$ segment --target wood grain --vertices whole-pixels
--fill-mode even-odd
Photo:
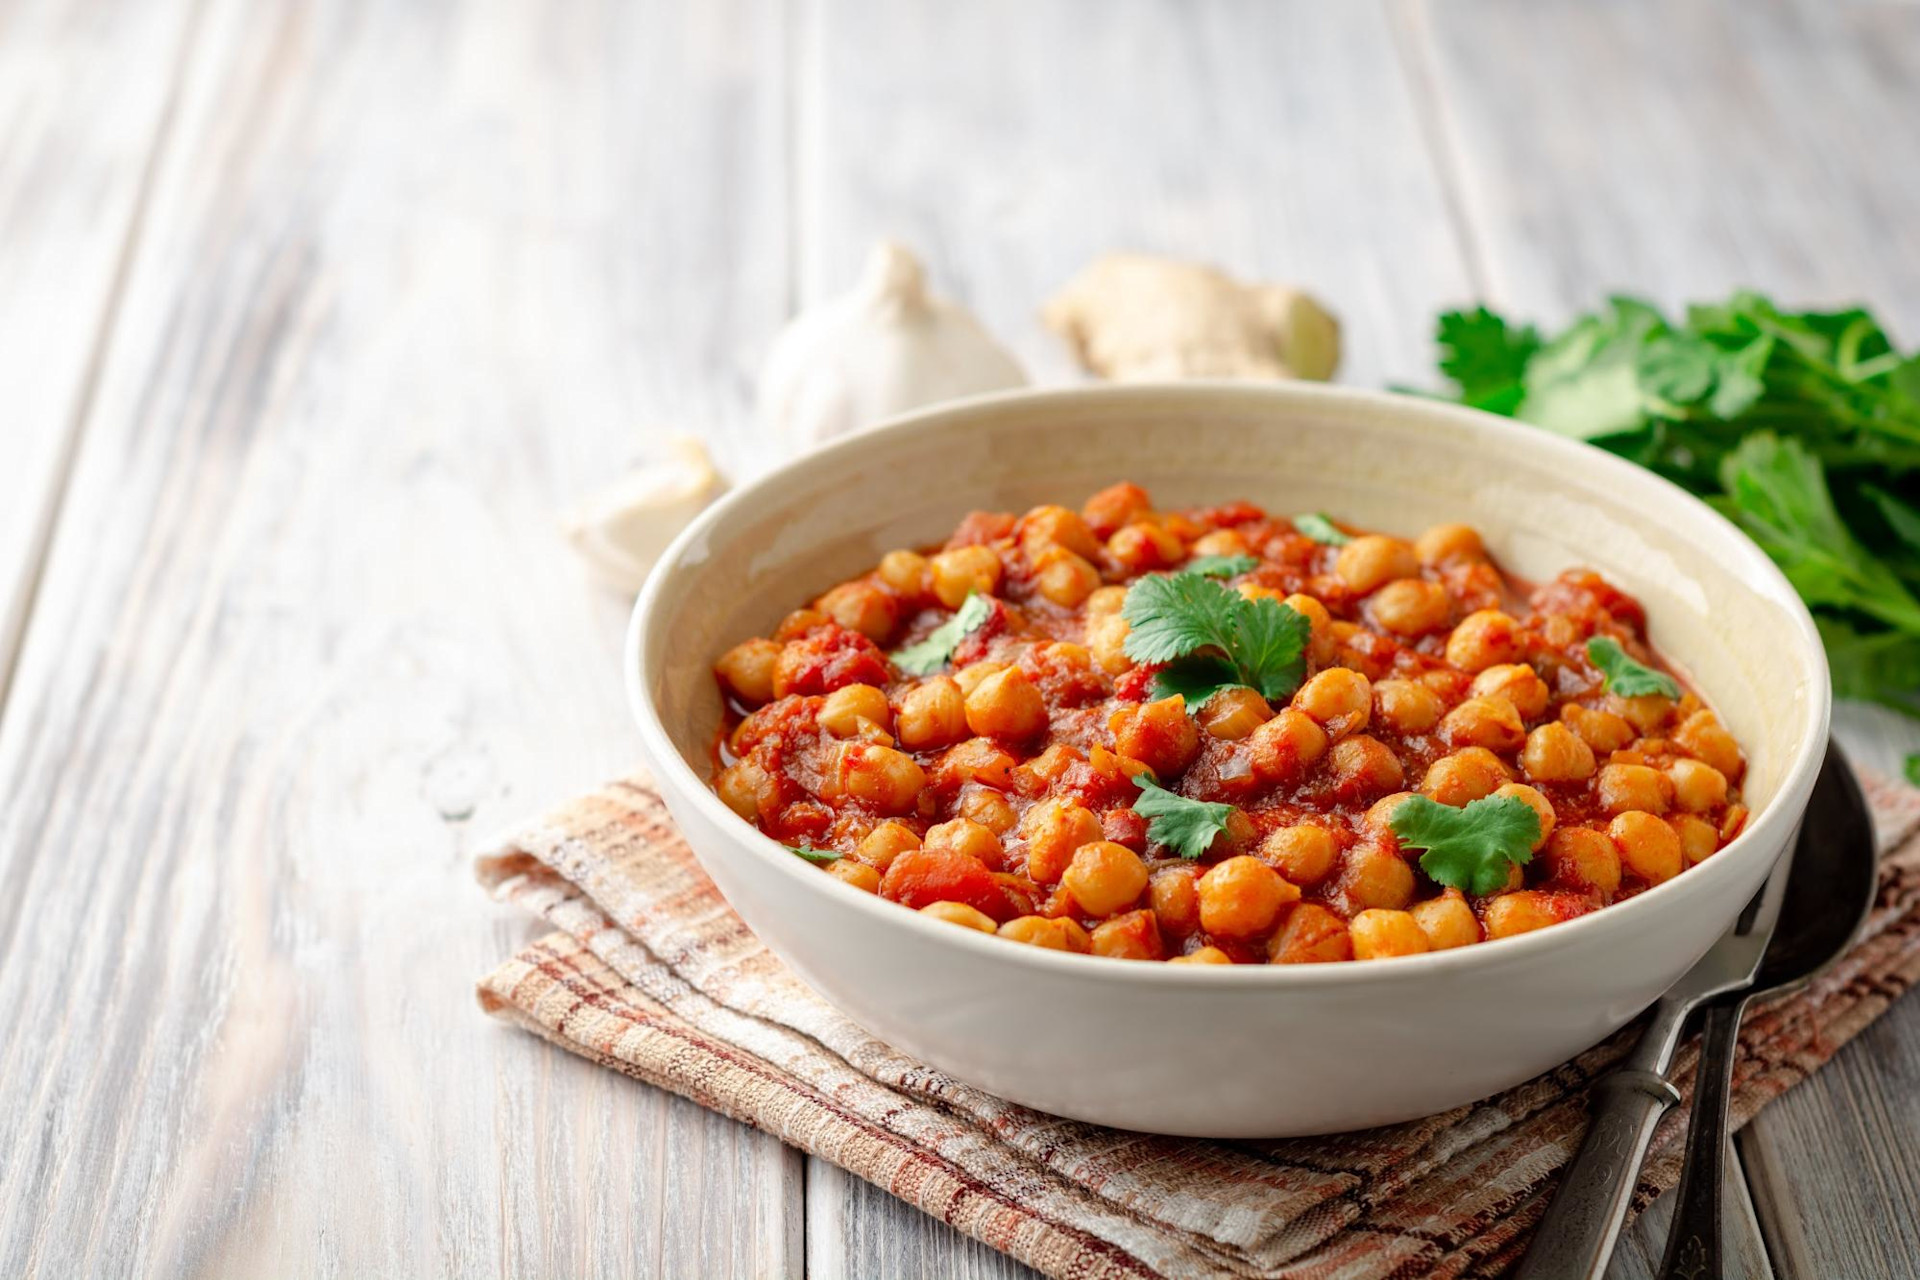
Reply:
[[[0,1019],[0,1274],[23,1275],[797,1274],[801,1264],[800,1161],[777,1142],[500,1029],[473,1008],[472,980],[525,936],[525,922],[484,906],[467,867],[477,838],[630,762],[616,651],[624,604],[587,589],[551,528],[559,505],[647,446],[645,422],[740,420],[735,344],[759,342],[786,312],[783,25],[765,6],[263,4],[215,0],[202,17],[159,156],[0,734]]]
[[[1911,345],[1920,326],[1920,132],[1888,124],[1920,117],[1920,10],[1768,0],[1674,5],[1461,0],[1443,5],[1408,3],[1398,14],[1430,65],[1442,148],[1493,303],[1556,321],[1623,287],[1671,304],[1751,285],[1793,304],[1868,302]],[[1920,1106],[1901,1080],[1920,1059],[1920,1005],[1897,1007],[1812,1079],[1766,1110],[1736,1141],[1777,1272],[1785,1276],[1920,1276],[1912,1236],[1872,1228],[1875,1222],[1911,1223],[1920,1212],[1911,1135],[1920,1128]],[[1920,744],[1913,722],[1852,706],[1835,716],[1841,739],[1864,762],[1887,770]],[[1657,1260],[1649,1222],[1633,1231],[1629,1249]]]

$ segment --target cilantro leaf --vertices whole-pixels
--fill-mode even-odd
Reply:
[[[1531,847],[1541,836],[1539,815],[1524,801],[1514,796],[1486,796],[1457,809],[1417,795],[1401,802],[1394,810],[1389,824],[1403,844],[1425,850],[1420,859],[1421,868],[1437,883],[1479,896],[1495,893],[1506,885],[1510,865],[1525,865],[1532,859]]]
[[[1920,753],[1911,753],[1904,758],[1903,771],[1907,781],[1916,787],[1920,787]]]
[[[1531,326],[1514,327],[1483,305],[1471,312],[1448,312],[1439,317],[1437,340],[1440,351],[1439,370],[1457,384],[1461,401],[1496,412],[1512,414],[1524,394],[1523,378],[1527,365],[1541,344],[1538,332]]]
[[[1352,541],[1351,536],[1338,529],[1326,516],[1316,513],[1303,513],[1292,518],[1292,522],[1298,532],[1319,543],[1336,546],[1344,545]]]
[[[1225,830],[1235,808],[1229,803],[1192,800],[1159,786],[1149,773],[1143,772],[1133,778],[1141,793],[1132,807],[1134,812],[1149,819],[1146,835],[1150,841],[1165,846],[1184,858],[1195,861],[1205,854],[1217,836]]]
[[[1305,650],[1312,626],[1306,617],[1271,598],[1250,599],[1199,574],[1186,572],[1144,577],[1130,587],[1121,613],[1131,628],[1124,647],[1128,656],[1141,663],[1167,664],[1155,677],[1155,696],[1183,695],[1193,707],[1228,685],[1247,685],[1271,700],[1292,693],[1305,673]]]
[[[992,611],[988,597],[972,592],[952,616],[921,641],[891,654],[894,665],[906,673],[919,676],[930,675],[948,662],[955,648],[964,637],[987,621]]]
[[[1230,578],[1257,568],[1260,562],[1258,558],[1248,555],[1212,555],[1193,558],[1181,571],[1195,573],[1212,578]]]
[[[788,851],[816,865],[827,865],[839,860],[842,855],[836,851],[815,849],[810,846],[786,845]]]
[[[1681,697],[1681,691],[1676,681],[1669,676],[1634,660],[1614,638],[1596,635],[1587,642],[1586,649],[1589,659],[1603,673],[1605,690],[1624,698],[1631,698],[1655,694],[1675,699]]]

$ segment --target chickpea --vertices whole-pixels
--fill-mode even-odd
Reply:
[[[759,706],[772,700],[774,696],[774,676],[782,645],[776,641],[756,638],[748,640],[728,650],[715,664],[715,673],[737,699],[748,706]]]
[[[1085,613],[1090,617],[1118,614],[1124,606],[1127,591],[1126,587],[1117,585],[1101,586],[1090,594],[1084,604]]]
[[[1454,747],[1483,747],[1496,752],[1509,752],[1520,748],[1526,740],[1527,734],[1518,711],[1505,698],[1471,697],[1459,704],[1442,719],[1440,727],[1441,735]]]
[[[1094,494],[1083,504],[1082,513],[1086,522],[1097,536],[1107,537],[1126,525],[1150,514],[1152,509],[1151,499],[1145,490],[1134,484],[1122,482]]]
[[[1608,709],[1629,722],[1640,735],[1653,735],[1665,724],[1675,705],[1674,700],[1655,694],[1626,698],[1610,695],[1607,701]]]
[[[1680,837],[1671,825],[1660,818],[1646,812],[1630,811],[1617,815],[1607,829],[1618,848],[1624,865],[1650,884],[1659,884],[1679,874],[1683,866],[1683,851]]]
[[[968,737],[964,695],[958,683],[951,677],[935,676],[901,693],[897,714],[893,717],[894,729],[902,745],[915,750],[948,746]]]
[[[1533,851],[1540,850],[1554,829],[1556,818],[1554,806],[1542,793],[1533,787],[1517,783],[1506,783],[1497,788],[1493,794],[1497,797],[1511,797],[1521,800],[1534,810],[1539,822],[1540,836],[1530,846]]]
[[[1330,874],[1339,851],[1339,844],[1332,831],[1319,825],[1301,824],[1273,829],[1264,837],[1258,849],[1258,856],[1291,883],[1304,888],[1318,884]]]
[[[1560,922],[1564,913],[1556,909],[1554,900],[1547,894],[1531,889],[1496,896],[1485,908],[1485,925],[1487,936],[1492,939],[1505,938],[1532,931]]]
[[[982,826],[1001,837],[1016,826],[1018,817],[1012,806],[998,791],[973,784],[963,788],[958,809],[959,816]]]
[[[892,597],[871,583],[858,581],[843,584],[830,590],[819,601],[816,607],[841,626],[857,632],[878,643],[883,643],[889,638],[899,620],[898,606]]]
[[[1716,851],[1719,846],[1719,833],[1712,823],[1690,814],[1682,814],[1670,820],[1681,842],[1682,850],[1689,866],[1697,864]]]
[[[1473,697],[1505,699],[1526,720],[1538,719],[1545,712],[1551,691],[1530,664],[1499,664],[1486,669],[1476,676],[1469,690]]]
[[[1220,965],[1229,965],[1233,963],[1230,957],[1218,948],[1211,946],[1204,946],[1190,953],[1170,958],[1166,963],[1173,964]]]
[[[1624,748],[1634,737],[1633,727],[1623,718],[1608,711],[1592,709],[1569,703],[1561,708],[1561,719],[1595,752],[1610,752]]]
[[[1404,909],[1411,903],[1415,889],[1415,875],[1407,860],[1399,855],[1394,846],[1382,843],[1364,843],[1351,850],[1337,885],[1354,910],[1373,908]]]
[[[1029,738],[1045,731],[1048,725],[1048,710],[1042,694],[1019,668],[1011,667],[987,676],[965,698],[965,713],[968,726],[975,735],[1015,740]]]
[[[1333,667],[1320,672],[1305,682],[1293,696],[1291,705],[1311,716],[1325,728],[1330,738],[1337,740],[1368,725],[1371,707],[1371,684],[1364,674],[1342,667]]]
[[[1360,912],[1348,923],[1354,958],[1363,960],[1421,954],[1429,950],[1428,938],[1413,915],[1404,910],[1368,909]]]
[[[1427,949],[1437,951],[1477,943],[1482,940],[1481,927],[1471,907],[1458,889],[1449,888],[1441,896],[1415,903],[1407,911],[1426,937]]]
[[[724,802],[738,815],[749,822],[757,822],[761,816],[772,812],[779,804],[779,789],[777,781],[759,764],[750,760],[742,760],[722,771],[715,782],[716,790]]]
[[[1290,909],[1281,927],[1269,941],[1268,954],[1271,963],[1323,963],[1351,960],[1353,955],[1348,924],[1335,913],[1318,904],[1302,902]]]
[[[826,624],[829,620],[825,615],[813,609],[800,609],[787,615],[774,632],[773,639],[782,643],[798,637],[815,628]]]
[[[926,776],[920,765],[909,756],[893,748],[854,740],[839,747],[837,773],[840,790],[886,813],[897,814],[909,812],[926,782]]]
[[[1491,794],[1511,778],[1505,765],[1488,749],[1475,746],[1460,750],[1432,762],[1420,785],[1420,792],[1436,802],[1458,807]]]
[[[1438,723],[1446,708],[1442,699],[1430,689],[1410,680],[1394,678],[1372,683],[1373,715],[1384,729],[1401,734],[1425,733]]]
[[[1272,718],[1273,712],[1266,700],[1255,690],[1244,687],[1234,687],[1217,692],[1202,705],[1196,718],[1209,735],[1217,739],[1235,741],[1245,738],[1261,724]]]
[[[1199,728],[1186,713],[1184,699],[1177,695],[1117,712],[1113,718],[1114,749],[1122,755],[1144,762],[1161,779],[1171,778],[1184,770],[1199,751]]]
[[[1001,842],[997,834],[981,824],[965,819],[956,819],[931,826],[924,837],[924,848],[964,854],[976,858],[990,868],[997,868],[1002,864],[1003,852]]]
[[[1258,780],[1268,783],[1298,778],[1325,753],[1328,744],[1326,734],[1312,718],[1289,707],[1256,727],[1247,737],[1247,757]]]
[[[1339,548],[1334,565],[1334,573],[1355,592],[1363,595],[1372,592],[1389,581],[1417,577],[1419,565],[1411,545],[1400,539],[1376,534],[1370,534],[1355,538]]]
[[[1133,667],[1133,660],[1125,651],[1125,642],[1130,632],[1130,624],[1118,613],[1093,616],[1087,623],[1085,634],[1086,642],[1095,662],[1109,675],[1120,675]]]
[[[1596,768],[1593,749],[1562,722],[1552,722],[1538,727],[1529,734],[1520,756],[1520,764],[1527,777],[1534,782],[1563,782],[1582,781],[1591,776]]]
[[[1077,849],[1101,840],[1102,831],[1099,819],[1087,808],[1070,800],[1049,798],[1034,805],[1020,821],[1020,831],[1027,841],[1027,876],[1037,884],[1050,885],[1058,883]]]
[[[1060,505],[1043,505],[1030,511],[1019,521],[1018,542],[1029,559],[1037,562],[1040,555],[1049,548],[1063,549],[1083,559],[1092,559],[1098,555],[1099,542],[1083,517],[1078,513]]]
[[[926,905],[920,909],[921,914],[988,934],[995,934],[998,928],[992,918],[976,908],[959,902],[942,900]]]
[[[1165,954],[1154,913],[1143,908],[1102,922],[1091,931],[1091,954],[1114,958],[1136,960],[1159,960]]]
[[[1178,537],[1157,525],[1145,523],[1133,523],[1120,528],[1107,541],[1107,552],[1132,575],[1173,566],[1185,557],[1185,548]]]
[[[1689,715],[1671,738],[1690,755],[1719,771],[1730,782],[1737,780],[1743,768],[1743,761],[1737,744],[1731,734],[1726,731],[1711,710],[1702,709]]]
[[[1091,939],[1083,926],[1070,918],[1052,918],[1034,915],[1017,918],[999,927],[998,936],[1041,948],[1085,954],[1091,951]]]
[[[873,867],[855,859],[843,857],[828,865],[826,869],[829,874],[865,892],[878,894],[880,883],[880,872]]]
[[[929,567],[926,558],[915,552],[903,549],[890,552],[883,557],[878,567],[878,575],[883,583],[909,600],[916,600],[924,594],[927,586]]]
[[[1301,891],[1257,858],[1244,855],[1229,858],[1213,866],[1201,877],[1197,885],[1201,923],[1207,934],[1230,938],[1251,938],[1270,931],[1282,907],[1299,899]]]
[[[1508,615],[1498,610],[1488,609],[1471,613],[1456,626],[1446,642],[1445,660],[1453,666],[1476,673],[1497,665],[1512,663],[1522,653],[1518,623]]]
[[[1440,568],[1455,564],[1484,561],[1487,557],[1480,535],[1471,526],[1455,523],[1431,526],[1414,540],[1414,551],[1421,564],[1433,568]]]
[[[816,718],[820,726],[835,737],[851,737],[860,734],[862,720],[885,729],[892,724],[892,714],[885,693],[872,685],[854,684],[842,687],[827,695]]]
[[[1055,546],[1046,549],[1034,560],[1035,590],[1046,600],[1066,608],[1078,607],[1100,584],[1099,571],[1086,559],[1065,547]]]
[[[991,660],[983,660],[966,665],[955,671],[954,678],[963,695],[970,695],[990,676],[1009,669],[1009,663]]]
[[[1205,534],[1192,542],[1191,551],[1194,556],[1217,556],[1230,557],[1251,555],[1251,548],[1246,539],[1237,529],[1220,529]]]
[[[1153,874],[1149,886],[1150,902],[1162,933],[1175,937],[1187,937],[1200,928],[1199,900],[1197,890],[1198,868],[1183,866],[1167,868]]]
[[[1668,809],[1673,790],[1673,783],[1665,774],[1648,766],[1629,764],[1608,764],[1599,771],[1598,794],[1602,806],[1608,814],[1638,811],[1654,814],[1664,814]]]
[[[1401,803],[1412,797],[1415,793],[1401,790],[1376,801],[1363,816],[1363,823],[1370,831],[1393,842],[1393,847],[1397,848],[1397,834],[1392,830],[1391,822]]]
[[[856,856],[862,861],[884,872],[900,854],[922,847],[921,838],[903,823],[889,821],[881,824],[862,839],[856,850]]]
[[[1405,780],[1401,762],[1386,745],[1369,735],[1357,735],[1335,743],[1331,753],[1331,765],[1335,776],[1337,793],[1344,799],[1355,800],[1381,795],[1399,789]]]
[[[951,610],[957,610],[971,593],[991,594],[999,587],[1003,570],[999,557],[991,548],[977,545],[954,548],[937,553],[929,561],[929,578],[932,591],[941,604]]]
[[[1444,587],[1437,583],[1415,578],[1403,578],[1387,583],[1374,594],[1369,605],[1374,620],[1383,629],[1397,635],[1411,637],[1442,629],[1451,615],[1452,603]]]
[[[1124,846],[1110,841],[1098,840],[1081,846],[1074,853],[1060,881],[1087,915],[1097,917],[1111,916],[1134,903],[1147,886],[1149,874],[1139,856]]]
[[[1610,900],[1619,888],[1622,872],[1618,848],[1608,834],[1588,828],[1573,827],[1556,830],[1548,840],[1543,857],[1549,881],[1571,889],[1596,892],[1603,900]]]
[[[1333,630],[1334,620],[1324,603],[1310,595],[1296,593],[1282,597],[1281,603],[1307,619],[1311,627],[1308,654],[1315,664],[1324,666],[1332,660],[1337,644]],[[1251,583],[1241,589],[1246,596]]]
[[[1665,772],[1671,781],[1675,801],[1680,809],[1694,813],[1707,812],[1725,803],[1729,791],[1726,776],[1709,764],[1689,758],[1679,758],[1669,764]]]

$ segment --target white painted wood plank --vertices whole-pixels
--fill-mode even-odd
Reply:
[[[60,0],[8,0],[0,5],[0,446],[6,458],[0,469],[0,701],[2,705],[39,572],[126,255],[135,241],[138,203],[167,113],[193,17],[193,0],[131,0],[79,5]]]
[[[1442,147],[1493,302],[1525,315],[1558,321],[1616,289],[1642,293],[1670,305],[1751,285],[1806,306],[1867,301],[1909,345],[1920,339],[1920,133],[1892,123],[1920,117],[1920,10],[1763,0],[1672,5],[1452,0],[1445,4],[1409,3],[1399,12],[1431,64]],[[1915,1217],[1917,1147],[1904,1139],[1920,1121],[1899,1082],[1920,1063],[1920,1010],[1903,1004],[1819,1074],[1761,1115],[1736,1143],[1780,1275],[1912,1275],[1912,1261],[1868,1223]],[[1836,718],[1843,743],[1865,762],[1889,770],[1920,743],[1913,725],[1869,708],[1845,707]],[[1631,1248],[1657,1259],[1652,1213],[1631,1237]],[[1856,1138],[1843,1156],[1832,1134]]]
[[[556,507],[647,447],[646,423],[742,418],[734,344],[760,342],[786,311],[783,23],[766,5],[318,5],[212,0],[190,58],[0,735],[0,1152],[0,1274],[15,1275],[797,1275],[801,1264],[799,1159],[775,1141],[503,1030],[475,1010],[472,980],[527,936],[529,923],[482,902],[467,865],[490,830],[631,763],[616,651],[623,606],[586,588],[551,528]]]

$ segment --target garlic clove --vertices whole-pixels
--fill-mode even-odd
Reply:
[[[866,428],[892,416],[941,401],[1025,385],[1028,379],[1019,365],[963,307],[928,294],[923,265],[907,248],[894,242],[882,242],[870,253],[856,288],[800,314],[770,347],[760,382],[759,416],[766,426],[804,448]]]
[[[1339,330],[1334,318],[1309,295],[1283,286],[1248,286],[1209,266],[1140,254],[1110,254],[1091,263],[1045,306],[1042,319],[1068,342],[1083,367],[1116,381],[1197,377],[1274,378],[1331,376],[1339,357]]]
[[[676,436],[668,442],[669,457],[633,468],[612,484],[584,498],[560,516],[561,531],[589,569],[610,586],[637,593],[661,553],[680,530],[728,487],[713,465],[702,442],[690,436]]]

